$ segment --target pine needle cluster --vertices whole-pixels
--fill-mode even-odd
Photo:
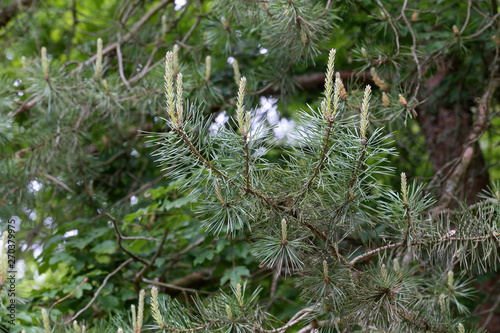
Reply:
[[[225,233],[232,237],[250,230],[253,238],[253,256],[265,266],[285,276],[296,275],[307,311],[302,320],[308,320],[323,332],[362,327],[394,332],[404,331],[413,332],[425,331],[446,332],[460,329],[460,317],[468,312],[462,302],[473,295],[467,281],[452,278],[456,267],[462,272],[496,269],[498,236],[497,221],[499,202],[490,198],[473,210],[465,207],[452,218],[447,214],[430,211],[434,199],[422,193],[422,186],[416,183],[408,184],[405,173],[401,174],[401,189],[396,191],[379,182],[377,176],[393,174],[386,157],[395,153],[390,133],[372,125],[371,86],[366,86],[363,93],[342,98],[343,83],[334,74],[335,49],[331,51],[325,81],[325,97],[319,110],[311,109],[299,115],[300,124],[293,134],[280,163],[273,163],[266,159],[266,152],[275,142],[269,128],[255,119],[255,110],[247,111],[244,101],[246,79],[241,77],[234,120],[212,132],[207,130],[199,105],[187,104],[182,117],[172,112],[164,120],[171,131],[151,135],[151,143],[158,147],[154,154],[163,168],[171,168],[178,177],[184,177],[183,188],[203,204],[197,213],[207,231],[218,235]],[[247,326],[247,319],[255,309],[239,312],[237,304],[229,304],[228,295],[222,294],[205,306],[198,299],[198,328],[223,323],[230,332],[265,331],[273,326],[260,315],[252,319],[253,326]],[[383,228],[382,244],[364,245],[363,251],[352,248],[352,244],[371,228]],[[169,70],[170,52],[167,57],[166,90],[173,91],[173,77]],[[447,271],[448,279],[439,278],[442,271]]]

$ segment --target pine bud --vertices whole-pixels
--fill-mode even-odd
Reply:
[[[49,322],[48,314],[46,309],[42,309],[42,319],[44,328],[46,333],[51,333]]]
[[[383,11],[381,9],[380,13],[383,20],[386,21],[387,19],[387,17]]]
[[[338,316],[334,322],[335,326],[335,327],[338,333],[339,331],[340,333],[340,328],[341,320]]]
[[[205,80],[208,81],[209,81],[211,72],[211,56],[207,56],[206,59],[206,65]]]
[[[401,189],[403,198],[403,202],[406,206],[407,204],[407,182],[406,175],[405,173],[401,173]]]
[[[328,264],[326,260],[324,260],[323,263],[323,272],[325,281],[328,281],[329,279],[329,277]]]
[[[82,325],[81,333],[85,333],[86,329],[86,326],[84,325]]]
[[[163,319],[160,312],[159,308],[158,297],[158,291],[157,287],[153,287],[151,291],[151,311],[152,315],[160,329],[163,330],[164,326]]]
[[[441,310],[443,314],[446,313],[446,304],[445,300],[446,296],[447,295],[441,294],[439,298],[439,303]]]
[[[373,66],[370,70],[370,72],[374,81],[375,84],[382,90],[388,90],[389,87],[388,86],[382,78],[378,76],[378,75],[375,68]]]
[[[175,124],[177,123],[175,115],[174,93],[173,82],[174,73],[173,66],[173,52],[169,51],[166,55],[165,79],[165,91],[167,107],[167,111],[170,116],[173,123]]]
[[[102,66],[102,46],[103,48],[102,40],[103,39],[99,38],[97,40],[97,56],[96,61],[95,76],[100,78]]]
[[[139,294],[138,314],[137,317],[137,333],[140,333],[142,328],[144,311],[144,303],[145,291],[143,290],[141,290]]]
[[[287,240],[287,224],[285,219],[282,219],[281,223],[282,235],[282,240],[283,244],[286,244]]]
[[[417,11],[414,11],[411,16],[411,22],[416,22],[418,20],[419,14]]]
[[[218,184],[218,180],[216,180],[214,185],[215,185],[216,196],[219,201],[220,201],[222,205],[226,205],[225,200],[224,200],[219,187]]]
[[[393,261],[394,265],[394,268],[396,272],[399,272],[400,270],[400,266],[399,261],[396,257]]]
[[[234,59],[232,63],[234,74],[234,76],[236,84],[239,84],[240,82],[241,77],[238,63],[236,59]]]
[[[399,96],[399,102],[404,106],[402,107],[406,107],[407,106],[407,102],[405,98],[406,97],[403,97],[400,93]]]
[[[179,72],[179,60],[178,55],[179,51],[179,47],[176,43],[173,48],[173,61],[174,71],[174,75],[177,75]]]
[[[326,120],[328,117],[326,103],[326,99],[324,99],[321,103],[321,107],[320,107],[323,114]]]
[[[361,52],[363,56],[365,59],[365,60],[369,61],[369,58],[366,50],[363,46],[361,49]]]
[[[25,56],[22,56],[21,59],[22,67],[24,70],[27,66],[27,60]]]
[[[361,138],[364,139],[366,138],[366,132],[368,125],[368,121],[369,111],[368,113],[369,108],[369,104],[371,93],[371,85],[366,85],[364,96],[361,108]]]
[[[136,310],[135,305],[132,304],[131,307],[132,320],[133,330],[135,333],[137,330],[137,314]]]
[[[230,307],[227,303],[226,306],[226,312],[228,316],[228,318],[232,321],[233,321],[232,312]]]
[[[49,78],[48,71],[47,54],[47,51],[45,47],[42,47],[41,51],[42,59],[42,67],[45,79],[47,79]]]
[[[76,333],[81,333],[81,330],[76,320],[73,323],[73,327]]]
[[[458,326],[459,330],[459,333],[465,333],[465,329],[463,324],[461,323],[460,322]]]
[[[385,107],[389,107],[390,105],[390,101],[388,95],[384,92],[382,92],[382,100],[383,104]]]
[[[334,65],[336,50],[332,49],[329,54],[329,57],[327,69],[325,83],[325,87],[326,109],[326,117],[329,122],[332,118],[332,100],[334,92],[334,83],[333,79],[334,73]]]
[[[181,122],[183,110],[183,104],[182,100],[183,86],[182,88],[183,83],[182,79],[183,77],[181,73],[180,72],[177,76],[176,87],[177,85],[177,118],[178,126],[181,127]]]
[[[161,26],[162,40],[165,40],[167,29],[167,19],[166,15],[163,15],[161,19]]]
[[[452,25],[454,26],[452,27],[454,35],[458,37],[460,33],[458,27],[456,25]]]
[[[382,264],[381,269],[382,277],[385,284],[387,283],[387,270],[385,264]]]
[[[449,272],[448,270],[448,283],[449,289],[453,291],[454,287],[454,273],[451,269]]]
[[[244,117],[244,106],[243,104],[246,86],[246,82],[247,82],[245,77],[244,77],[239,80],[239,87],[237,99],[237,118],[240,130],[241,134],[246,136],[243,115]]]
[[[240,307],[242,307],[243,303],[243,301],[241,285],[239,282],[236,287],[236,294],[239,304]]]
[[[336,79],[339,79],[340,85],[340,97],[344,100],[346,99],[347,95],[347,93],[344,85],[340,77],[340,73],[338,71],[336,74]]]
[[[225,17],[221,17],[221,23],[222,23],[225,30],[228,31],[229,29],[229,25]]]

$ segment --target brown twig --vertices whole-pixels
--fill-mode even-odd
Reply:
[[[13,187],[7,191],[0,201],[0,207],[3,206],[3,205],[5,201],[8,197],[11,194],[20,189],[20,187],[18,186],[14,186],[16,187]]]
[[[219,177],[229,182],[233,185],[240,187],[237,183],[228,176],[224,174],[203,157],[193,144],[182,128],[183,127],[179,127],[174,129],[174,130],[181,138],[191,151],[198,159],[205,166]],[[339,255],[334,246],[330,244],[328,235],[322,231],[321,231],[313,225],[305,220],[299,219],[300,222],[322,241],[323,241],[328,248],[330,253],[336,258],[345,263],[347,262],[346,259]],[[248,192],[261,200],[271,208],[279,212],[284,213],[294,218],[298,218],[296,212],[286,207],[281,206],[266,196],[249,187]]]
[[[109,279],[117,273],[124,267],[134,260],[130,257],[113,271],[106,276],[101,285],[98,289],[94,294],[93,298],[88,302],[86,306],[79,311],[72,317],[65,322],[65,324],[67,324],[75,320],[78,316],[89,308],[97,298],[99,294],[106,284]]]
[[[150,280],[143,277],[142,280],[144,282],[164,287],[173,289],[195,293],[201,293],[210,295],[214,294],[211,292],[200,290],[178,286],[174,284],[172,284],[156,281]]]
[[[121,242],[122,238],[122,236],[119,231],[117,226],[117,222],[115,218],[108,213],[104,213],[112,222],[115,232],[117,238],[117,242],[120,249],[132,258],[133,260],[138,261],[148,266],[149,262],[144,259],[140,258],[142,257],[137,256],[126,249],[124,247]]]
[[[164,7],[169,4],[174,2],[174,0],[162,0],[156,5],[143,15],[139,21],[133,25],[131,29],[125,34],[121,40],[121,43],[125,43],[129,41],[144,24],[154,15]],[[113,43],[109,44],[103,49],[102,54],[103,56],[115,51],[118,45],[118,41]],[[87,66],[94,62],[97,58],[97,55],[94,55],[83,63],[80,64],[72,73],[76,72],[80,72],[83,66]]]
[[[80,284],[72,291],[69,294],[53,303],[51,307],[49,308],[48,315],[49,320],[53,323],[53,322],[50,316],[52,310],[54,306],[62,302],[67,299],[75,292],[83,286],[83,284],[87,282],[89,278],[85,277],[84,278]]]
[[[45,174],[44,176],[51,181],[59,185],[72,194],[75,194],[75,192],[65,184],[61,181],[54,177],[49,174]]]
[[[412,98],[412,101],[416,101],[416,97],[418,93],[422,79],[422,72],[421,65],[417,56],[416,52],[417,44],[417,40],[414,32],[407,18],[405,13],[408,0],[405,0],[401,11],[401,16],[403,19],[409,30],[412,37],[412,42],[411,53],[417,66],[417,85],[415,89],[414,90],[414,94]]]
[[[169,228],[166,228],[164,233],[157,250],[150,261],[136,274],[134,281],[136,283],[138,283],[144,274],[149,271],[158,257],[161,253],[163,246],[168,235],[170,230]]]

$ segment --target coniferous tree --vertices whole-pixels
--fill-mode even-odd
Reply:
[[[490,302],[478,294],[473,278],[497,270],[499,189],[488,180],[499,175],[485,163],[494,164],[495,115],[498,62],[497,7],[491,2],[433,3],[286,0],[266,1],[109,1],[94,3],[76,0],[68,7],[57,2],[12,1],[2,7],[0,26],[5,44],[2,73],[0,135],[0,204],[2,231],[14,220],[19,241],[15,259],[24,261],[26,274],[19,281],[17,330],[85,332],[196,331],[215,332],[337,332],[364,331],[417,332],[464,332],[481,313],[475,302]],[[7,253],[2,247],[0,286],[2,312],[10,300],[6,292]],[[282,119],[265,111],[263,96],[278,96]],[[284,124],[294,121],[294,129],[284,133]],[[43,282],[31,277],[45,273]]]

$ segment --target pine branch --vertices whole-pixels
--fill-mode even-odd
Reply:
[[[283,326],[275,329],[269,330],[263,330],[263,332],[268,333],[279,333],[284,332],[289,328],[293,326],[299,322],[299,321],[304,319],[315,309],[312,307],[308,307],[310,308],[305,308],[299,311]]]
[[[17,15],[19,14],[19,11],[21,11],[26,7],[30,6],[33,2],[33,0],[17,0],[19,1],[14,1],[5,6],[0,13],[0,28],[1,28],[7,25],[9,21]]]
[[[210,170],[216,174],[216,175],[222,179],[230,182],[234,184],[234,183],[228,176],[224,174],[216,168],[208,161],[202,156],[202,155],[196,148],[186,134],[183,129],[182,126],[177,127],[179,128],[174,128],[173,131],[177,133],[195,156],[196,156],[198,160]]]
[[[174,0],[162,0],[142,16],[140,20],[131,27],[121,40],[120,43],[125,43],[131,40],[140,28],[149,21],[150,18],[167,5],[174,2]],[[109,44],[101,51],[103,56],[115,51],[118,46],[119,41]],[[83,66],[87,66],[93,63],[97,58],[97,54],[91,57],[83,63],[80,64],[71,74],[78,72],[80,72]]]
[[[485,240],[493,238],[497,239],[500,237],[500,233],[493,231],[492,230],[491,234],[481,236],[469,237],[444,237],[436,239],[430,239],[422,241],[414,241],[409,245],[416,246],[420,246],[433,245],[442,243],[447,242],[481,242]],[[374,249],[356,257],[349,262],[349,267],[354,265],[361,260],[384,251],[404,245],[404,242],[398,242]]]
[[[144,265],[148,265],[150,263],[144,259],[138,256],[137,256],[126,249],[124,247],[121,242],[122,238],[122,236],[119,231],[117,227],[117,222],[115,218],[108,213],[104,213],[112,222],[115,232],[117,238],[117,242],[120,249],[132,258],[133,260],[138,261],[144,264]]]
[[[405,322],[409,324],[418,329],[422,330],[426,332],[441,333],[446,333],[450,331],[445,328],[440,327],[433,324],[428,321],[421,319],[416,319],[415,317],[418,313],[408,311],[397,307],[393,307],[398,316]]]
[[[215,322],[212,321],[210,321],[205,324],[201,326],[195,328],[189,329],[179,329],[171,327],[167,327],[163,328],[167,331],[174,332],[192,332],[199,331],[205,329],[209,327]]]
[[[211,163],[203,157],[203,156],[193,144],[180,125],[179,127],[173,129],[181,138],[200,162],[222,179],[229,182],[233,185],[239,187],[238,184],[220,171]],[[297,214],[288,208],[278,205],[277,203],[248,186],[242,190],[253,195],[261,200],[270,207],[276,211],[286,214],[294,218],[297,218]],[[310,223],[301,219],[298,220],[305,226],[315,235],[328,246],[330,253],[336,258],[345,263],[348,261],[340,255],[333,245],[330,244],[329,237]]]

